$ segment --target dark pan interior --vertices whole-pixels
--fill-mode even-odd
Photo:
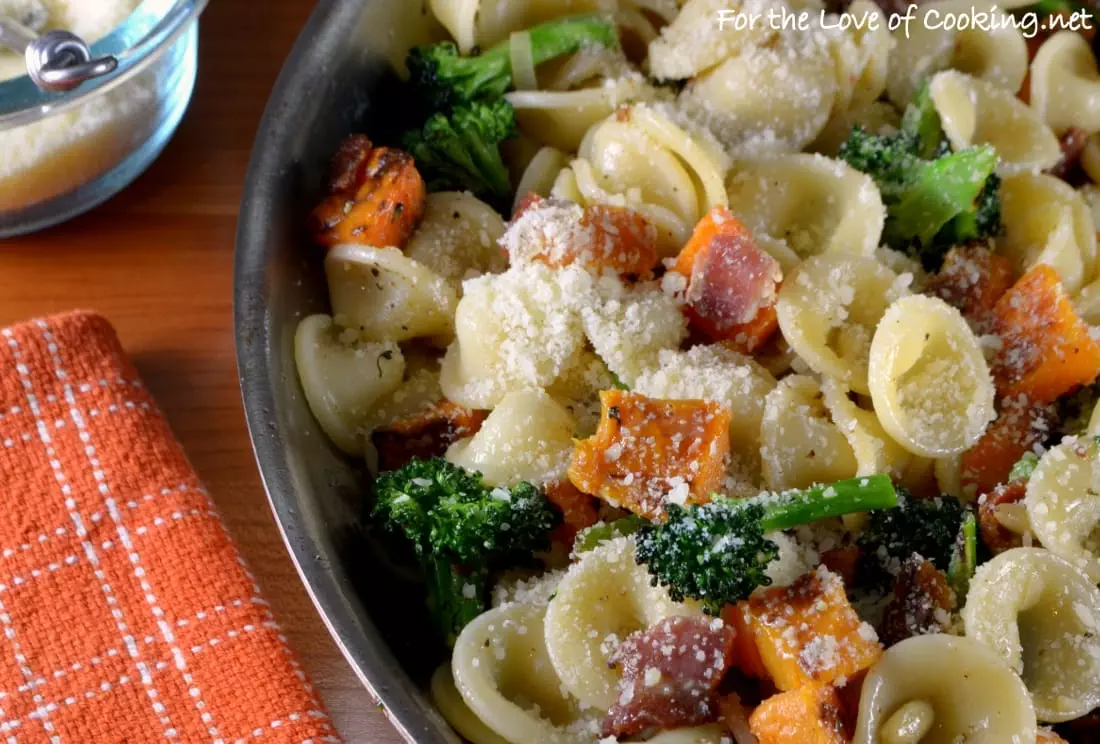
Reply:
[[[374,691],[399,729],[410,739],[421,743],[459,742],[421,692],[441,653],[428,645],[421,589],[394,570],[385,550],[365,533],[359,522],[365,481],[360,468],[332,448],[310,414],[293,369],[292,339],[297,322],[306,315],[328,310],[319,250],[306,238],[304,217],[318,198],[329,158],[340,139],[350,132],[381,133],[412,103],[393,93],[392,63],[411,45],[431,35],[423,0],[321,0],[299,38],[275,86],[255,142],[238,226],[235,285],[235,316],[238,362],[247,420],[263,480],[286,543],[308,589],[338,645],[361,679]]]

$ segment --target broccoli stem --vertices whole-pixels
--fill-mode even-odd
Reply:
[[[962,606],[969,588],[970,580],[974,576],[977,565],[977,522],[973,513],[967,512],[962,521],[947,573],[948,581],[956,595],[957,605]]]
[[[449,648],[453,645],[463,627],[485,611],[486,576],[484,571],[462,572],[448,560],[436,554],[427,558],[422,565],[427,586],[427,604],[441,635]]]
[[[897,505],[897,495],[889,476],[880,474],[839,481],[828,485],[818,485],[805,489],[783,493],[781,502],[765,504],[765,515],[760,522],[764,532],[787,529],[822,519],[858,512],[890,508]]]
[[[926,80],[917,91],[904,112],[901,124],[901,130],[914,141],[916,155],[922,159],[931,160],[942,154],[941,147],[944,140],[941,121],[931,97],[929,84]]]

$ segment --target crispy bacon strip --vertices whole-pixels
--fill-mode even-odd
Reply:
[[[930,279],[926,291],[940,298],[960,311],[966,320],[980,332],[988,332],[993,322],[993,310],[997,302],[1011,287],[1015,279],[1011,261],[981,245],[954,246],[946,255],[940,271]]]
[[[982,541],[992,553],[996,554],[1022,545],[1022,536],[1006,527],[997,516],[998,507],[1011,504],[1021,504],[1026,494],[1026,482],[1015,481],[1011,483],[999,485],[979,499],[978,518],[979,533]]]
[[[766,343],[778,327],[775,305],[782,272],[777,261],[757,246],[747,228],[724,207],[715,207],[699,222],[691,238],[678,255],[673,270],[687,278],[685,311],[694,330],[714,341],[721,341],[742,352],[750,353]]]
[[[668,617],[648,630],[627,638],[609,660],[622,671],[619,696],[602,725],[602,735],[621,737],[636,735],[650,728],[665,729],[699,725],[716,721],[720,713],[717,689],[732,661],[734,632],[719,619],[694,616]]]
[[[941,632],[947,625],[950,614],[955,607],[955,596],[947,581],[946,576],[930,562],[917,554],[904,561],[894,585],[893,596],[886,609],[880,634],[884,645],[889,646],[913,636]]]

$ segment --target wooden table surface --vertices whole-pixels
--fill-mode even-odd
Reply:
[[[339,730],[349,742],[396,743],[402,741],[375,706],[333,644],[300,583],[269,511],[245,428],[235,362],[231,308],[234,237],[238,209],[250,149],[266,99],[284,59],[314,4],[309,0],[212,0],[201,22],[199,78],[193,102],[177,135],[157,162],[127,190],[96,211],[57,228],[33,236],[0,242],[0,325],[79,307],[97,309],[110,319],[212,495],[290,639],[319,690]]]

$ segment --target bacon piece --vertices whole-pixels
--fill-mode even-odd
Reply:
[[[992,322],[993,309],[998,301],[1012,285],[1015,279],[1011,262],[1003,256],[994,253],[984,246],[974,244],[952,247],[946,255],[940,271],[929,280],[926,292],[940,298],[960,311],[966,320],[982,333],[988,332]]]
[[[1059,137],[1059,143],[1062,150],[1062,158],[1059,163],[1046,171],[1049,174],[1068,182],[1072,180],[1080,164],[1080,160],[1089,139],[1089,133],[1079,128],[1072,127]]]
[[[981,540],[992,553],[996,554],[1022,545],[1022,536],[1004,525],[997,515],[999,507],[1003,505],[1021,504],[1026,494],[1026,483],[1022,481],[1015,481],[997,486],[979,500],[978,523]]]
[[[778,261],[757,246],[747,228],[724,207],[715,207],[697,225],[693,234],[678,256],[673,269],[688,279],[685,311],[694,330],[715,341],[723,341],[740,351],[750,353],[764,344],[779,326],[774,306],[782,273]]]
[[[372,441],[379,455],[379,467],[382,472],[398,469],[415,457],[423,459],[442,455],[450,444],[459,439],[471,436],[479,430],[487,415],[485,411],[469,409],[448,400],[442,400],[412,416],[395,422],[372,433]]]
[[[668,617],[647,631],[628,637],[612,655],[610,662],[622,671],[619,697],[602,724],[602,735],[621,737],[636,735],[649,728],[665,729],[699,725],[716,721],[720,712],[717,688],[732,662],[734,632],[719,619],[694,616]]]
[[[621,506],[649,519],[662,517],[667,501],[704,504],[723,482],[729,450],[730,410],[716,402],[697,400],[659,400],[626,391],[607,390],[600,393],[602,409],[601,421],[594,435],[576,443],[568,473],[570,481],[585,493],[593,494],[615,506]]]
[[[954,593],[947,582],[946,576],[929,561],[918,555],[913,555],[903,563],[893,589],[893,596],[886,608],[880,634],[884,645],[889,646],[913,636],[941,632],[945,629],[956,601]]]
[[[831,549],[821,554],[821,564],[834,573],[840,576],[846,587],[852,586],[854,582],[860,557],[860,550],[855,544]]]

